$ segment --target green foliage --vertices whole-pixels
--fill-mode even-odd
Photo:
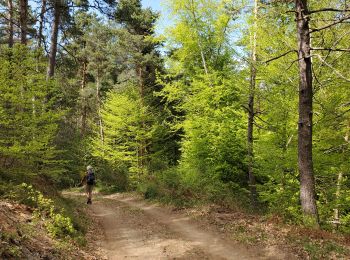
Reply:
[[[114,88],[104,92],[106,97],[102,106],[100,116],[103,123],[103,139],[100,133],[93,138],[91,149],[94,157],[107,163],[111,171],[117,176],[116,181],[122,181],[120,176],[127,176],[127,185],[131,188],[136,188],[147,174],[161,169],[165,169],[170,165],[176,163],[177,156],[172,153],[177,147],[176,140],[173,139],[174,134],[170,132],[167,123],[168,111],[163,111],[164,105],[160,98],[153,95],[153,91],[161,87],[156,81],[156,71],[162,71],[162,62],[156,49],[159,43],[153,34],[153,26],[157,15],[149,9],[142,8],[140,1],[121,1],[116,11],[116,21],[121,24],[121,28],[111,24],[116,46],[115,59],[119,62],[116,67],[115,84],[110,87]],[[118,182],[115,186],[122,186]]]
[[[56,83],[53,81],[46,81],[45,70],[45,66],[43,62],[37,60],[38,54],[24,46],[17,45],[11,49],[7,48],[2,48],[0,52],[0,121],[1,125],[0,136],[0,151],[1,157],[7,161],[2,167],[4,171],[12,174],[11,179],[19,182],[24,180],[25,176],[33,174],[44,174],[50,176],[57,174],[62,173],[62,164],[64,163],[57,160],[58,151],[54,147],[53,142],[58,126],[58,121],[63,115],[62,110],[57,107],[58,92]]]
[[[50,219],[47,224],[46,222],[46,227],[50,235],[54,237],[58,237],[62,238],[66,236],[69,236],[74,235],[75,231],[72,223],[70,218],[66,217],[59,213],[54,213],[52,209],[50,212]]]
[[[45,197],[41,192],[36,190],[30,185],[23,183],[15,188],[7,197],[15,200],[19,202],[35,208],[34,213],[38,220],[44,220],[45,227],[50,235],[57,238],[73,237],[76,235],[76,231],[70,218],[65,216],[63,210],[59,213],[56,207],[53,200]]]
[[[235,2],[224,0],[212,0],[204,2],[197,0],[193,1],[189,0],[177,0],[175,1],[167,1],[170,12],[176,21],[175,25],[169,28],[166,36],[171,48],[173,60],[170,61],[172,65],[172,70],[179,72],[183,72],[188,73],[192,76],[198,73],[198,68],[204,69],[204,60],[208,70],[213,69],[228,72],[232,61],[229,56],[232,54],[232,48],[229,42],[229,35],[235,27],[234,21],[237,17],[238,12],[234,11],[242,7],[243,3]]]
[[[143,128],[141,115],[146,114],[146,110],[141,114],[141,109],[137,94],[132,88],[129,93],[125,92],[123,93],[111,92],[108,97],[101,114],[103,119],[105,131],[105,137],[103,142],[99,139],[95,139],[92,147],[94,150],[94,156],[103,158],[119,169],[127,167],[131,175],[139,174],[141,170],[138,159],[139,144],[143,139],[148,138],[147,133],[147,129]]]
[[[154,199],[173,204],[180,207],[210,202],[215,203],[224,207],[235,209],[241,208],[249,200],[249,194],[246,189],[242,188],[237,183],[231,182],[223,183],[218,176],[214,177],[214,176],[209,177],[194,171],[182,171],[174,167],[167,170],[155,173],[141,184],[139,190],[143,194],[146,199]]]
[[[171,43],[172,53],[167,62],[167,75],[159,78],[164,87],[158,94],[166,100],[169,106],[173,105],[175,110],[180,116],[172,124],[173,131],[179,131],[183,133],[180,145],[181,156],[179,168],[180,176],[177,190],[172,192],[176,198],[177,193],[198,199],[212,201],[231,206],[237,205],[236,196],[242,195],[242,204],[247,195],[245,177],[246,168],[245,157],[245,114],[242,108],[241,91],[241,85],[244,74],[234,67],[234,62],[229,58],[233,51],[229,44],[229,33],[233,25],[232,16],[228,15],[228,10],[235,7],[226,1],[209,1],[204,4],[200,1],[173,1],[169,6],[177,20],[167,35]],[[170,189],[167,185],[165,180],[165,190]],[[160,173],[155,173],[157,178]],[[171,179],[171,175],[166,177]]]
[[[118,2],[117,9],[115,15],[116,20],[125,26],[130,32],[140,34],[138,35],[147,34],[151,34],[153,29],[154,24],[157,18],[157,14],[153,12],[150,8],[144,9],[142,7],[141,0],[122,0]]]

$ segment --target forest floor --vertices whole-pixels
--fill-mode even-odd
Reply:
[[[95,194],[93,204],[86,206],[87,213],[91,216],[94,224],[89,234],[90,247],[96,248],[101,259],[125,259],[129,258],[142,259],[347,259],[339,255],[338,252],[322,251],[322,245],[310,244],[309,247],[315,246],[316,251],[313,255],[302,249],[298,243],[299,239],[303,245],[308,242],[301,239],[313,234],[300,234],[291,228],[282,228],[269,220],[262,221],[253,216],[242,215],[242,213],[226,212],[214,207],[206,207],[186,209],[179,209],[146,201],[134,194],[117,194],[107,195]],[[85,203],[85,197],[75,192],[67,192],[63,195]],[[322,241],[327,239],[322,237]]]

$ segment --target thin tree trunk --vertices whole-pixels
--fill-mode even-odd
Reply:
[[[82,101],[82,105],[81,124],[81,134],[84,136],[86,132],[87,111],[86,103],[86,99],[83,95]],[[82,66],[82,73],[81,90],[82,94],[84,94],[83,92],[86,87],[87,79],[87,61],[84,60]],[[97,93],[99,96],[99,91]]]
[[[50,78],[54,76],[56,61],[57,46],[58,38],[59,26],[60,22],[61,8],[59,1],[55,1],[54,10],[54,17],[52,33],[51,38],[51,44],[50,48],[49,61],[47,74],[47,78]]]
[[[100,77],[101,76],[97,75],[96,80],[96,90],[97,104],[98,120],[100,136],[101,142],[104,143],[104,133],[102,117],[101,112],[101,108],[100,91]]]
[[[336,189],[336,208],[334,210],[333,228],[334,233],[337,230],[340,223],[339,218],[339,201],[341,189],[341,185],[343,177],[343,173],[341,172],[339,172],[338,177]]]
[[[251,194],[251,200],[253,205],[256,205],[257,201],[256,182],[255,177],[253,171],[254,158],[253,151],[253,141],[254,119],[254,101],[255,97],[256,77],[257,70],[256,69],[256,53],[257,23],[257,19],[258,5],[257,0],[255,0],[254,11],[253,10],[254,18],[252,44],[251,60],[250,69],[250,84],[249,89],[248,112],[248,127],[247,131],[248,153],[248,182]]]
[[[38,48],[41,48],[43,39],[43,31],[44,21],[46,9],[46,0],[42,0],[42,4],[41,8],[39,24],[38,39]]]
[[[13,4],[12,0],[8,0],[7,5],[8,3],[8,20],[9,34],[8,45],[11,49],[13,47],[14,41],[14,30],[13,13]]]
[[[145,132],[145,128],[144,109],[144,86],[142,76],[142,69],[141,64],[138,69],[139,85],[139,90],[141,102],[141,127]],[[143,136],[140,140],[139,157],[139,161],[140,175],[142,176],[144,172],[143,170],[144,168],[144,157],[146,152],[145,149],[145,143],[144,138]]]
[[[307,0],[295,0],[298,46],[299,70],[299,75],[300,79],[299,84],[299,111],[298,134],[298,164],[300,176],[300,195],[301,205],[305,220],[307,224],[318,226],[319,220],[315,195],[315,184],[313,168],[312,149],[312,100],[313,96],[312,77],[312,64],[310,52],[310,47],[311,49],[308,17],[309,13],[308,12]]]
[[[20,15],[20,23],[21,39],[21,43],[26,45],[27,43],[27,30],[28,12],[28,0],[20,0],[20,11],[19,9]]]
[[[343,178],[343,172],[339,171],[338,176],[336,190],[335,196],[336,206],[333,210],[334,210],[334,217],[332,222],[333,226],[333,232],[336,232],[340,224],[339,208],[340,200],[339,202],[341,190],[341,185]],[[347,145],[349,143],[350,121],[348,121],[346,135],[345,133],[344,139]],[[346,151],[346,148],[344,147],[342,153],[343,151],[343,155]]]
[[[198,31],[198,26],[197,17],[194,8],[194,4],[193,0],[191,2],[191,10],[190,10],[192,13],[196,27],[196,31],[198,39],[198,46],[200,50],[200,53],[203,67],[206,75],[208,75],[208,70],[206,62],[203,48],[199,32]]]

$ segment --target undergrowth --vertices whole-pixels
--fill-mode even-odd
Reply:
[[[196,171],[184,171],[174,168],[172,168],[165,171],[158,172],[142,182],[139,186],[139,191],[143,194],[145,199],[149,199],[158,200],[164,203],[174,205],[178,207],[188,207],[208,203],[214,203],[225,208],[236,209],[244,209],[243,205],[248,205],[249,195],[248,191],[237,184],[233,182],[229,182],[225,183],[220,180],[219,176],[215,174],[207,176],[203,175]]]
[[[31,185],[24,183],[7,187],[9,191],[5,194],[2,194],[2,197],[29,206],[33,209],[33,215],[36,222],[42,221],[47,232],[51,237],[57,239],[58,241],[71,240],[75,243],[82,246],[86,244],[85,236],[87,219],[78,209],[76,202],[57,196],[50,198],[46,196]]]

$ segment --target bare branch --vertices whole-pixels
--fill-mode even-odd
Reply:
[[[74,58],[75,62],[78,63],[78,58],[64,46],[60,44],[58,45],[69,55]]]
[[[346,16],[338,20],[333,23],[330,24],[323,27],[317,28],[310,30],[309,34],[310,33],[311,33],[319,31],[326,29],[335,25],[344,22],[342,21],[350,20],[350,15]]]
[[[254,126],[255,124],[258,128],[270,131],[277,131],[277,127],[272,124],[264,120],[260,117],[259,116],[255,116],[254,119]],[[256,121],[256,119],[258,119],[264,124],[268,126],[266,127],[262,126],[261,124]]]
[[[250,110],[247,106],[243,105],[240,106],[248,112],[250,112]]]
[[[11,21],[10,20],[7,16],[2,13],[0,13],[0,18],[2,18],[7,22]],[[20,27],[19,23],[17,23],[14,21],[12,21],[13,23],[16,27]]]
[[[268,60],[263,63],[266,63],[267,64],[272,61],[276,60],[289,54],[289,53],[296,52],[298,51],[295,50],[291,50],[289,51],[284,53],[278,56]]]
[[[313,10],[309,11],[309,14],[321,12],[328,12],[326,11],[335,12],[350,12],[350,9],[343,9],[327,8],[322,8],[324,9]]]
[[[313,47],[309,49],[314,50],[318,50],[329,51],[344,52],[350,52],[350,49],[345,49],[337,48],[333,49],[335,48],[325,48],[317,47]]]
[[[295,62],[299,62],[302,58],[299,58],[295,60],[291,62],[291,63],[286,70],[287,71],[292,67]]]
[[[314,56],[318,57],[321,62],[333,70],[333,72],[341,78],[348,82],[350,82],[350,79],[349,79],[344,76],[337,70],[331,65],[328,63],[323,59],[322,58],[320,55],[316,55]]]

